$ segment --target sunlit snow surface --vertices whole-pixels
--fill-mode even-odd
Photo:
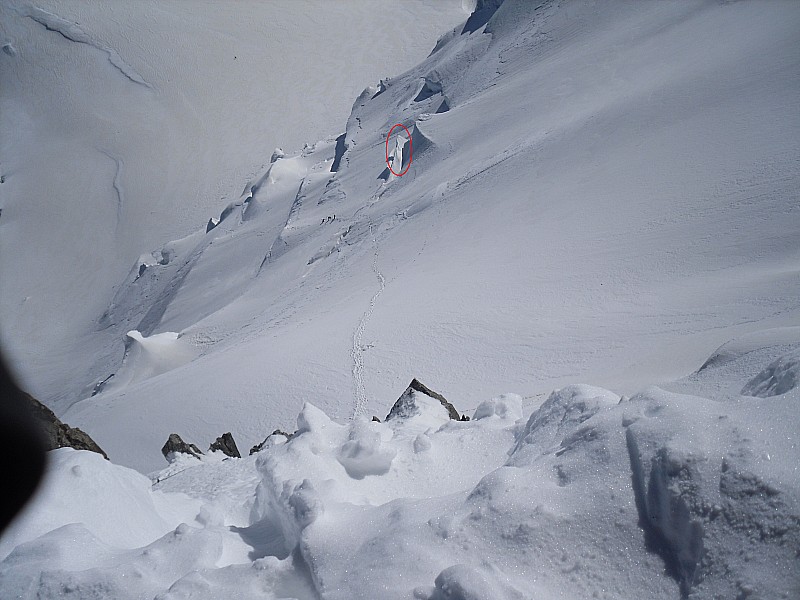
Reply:
[[[139,255],[205,225],[227,201],[238,196],[247,178],[263,169],[276,145],[294,153],[306,142],[338,133],[349,112],[353,97],[369,83],[411,67],[427,55],[441,32],[466,19],[461,0],[127,0],[3,0],[0,4],[0,204],[0,325],[4,354],[12,356],[29,392],[61,410],[81,396],[87,372],[98,354],[120,360],[123,335],[91,336],[115,289]],[[108,376],[92,370],[90,378]]]
[[[277,159],[238,185],[232,200],[219,206],[215,215],[225,217],[215,228],[146,250],[80,341],[82,353],[65,351],[52,368],[72,366],[59,399],[48,399],[67,422],[89,431],[114,460],[147,472],[162,464],[158,450],[172,431],[205,445],[229,429],[246,448],[277,427],[288,429],[306,400],[340,421],[381,412],[415,376],[472,411],[482,400],[512,389],[530,412],[552,389],[582,380],[630,395],[648,385],[671,381],[697,369],[717,347],[743,334],[800,323],[800,201],[800,121],[797,117],[800,15],[795,4],[644,2],[542,4],[506,1],[484,30],[446,34],[430,57],[408,72],[363,91],[341,134]],[[404,177],[386,176],[386,136],[397,122],[410,129],[414,157]],[[168,369],[136,364],[149,337],[169,332],[181,337],[160,355]],[[125,373],[162,372],[126,383]],[[75,356],[93,361],[89,371],[74,366]],[[139,331],[143,341],[132,345],[127,333]],[[87,398],[111,375],[101,393]]]
[[[140,474],[85,453],[58,450],[43,495],[0,541],[0,590],[25,597],[212,598],[415,598],[422,600],[549,598],[792,598],[800,596],[800,390],[800,201],[800,119],[800,6],[790,2],[534,2],[506,0],[485,26],[455,28],[417,68],[363,90],[340,134],[280,157],[245,179],[217,213],[219,225],[143,251],[85,339],[117,351],[90,353],[93,367],[70,382],[79,401],[59,404],[65,420],[88,430],[114,461],[151,473],[152,489]],[[299,435],[244,459],[182,457],[165,470],[158,449],[173,430],[204,448],[221,432],[231,430],[244,451],[278,427]],[[423,402],[417,414],[377,424],[413,376],[445,394],[472,421],[451,422],[439,404]],[[409,129],[414,158],[403,178],[386,174],[385,137],[397,122]],[[406,162],[405,145],[395,143],[396,161]]]
[[[553,393],[528,419],[520,418],[521,397],[509,394],[481,403],[470,422],[451,421],[439,401],[417,394],[408,413],[381,424],[359,418],[348,424],[335,423],[310,403],[298,415],[296,436],[240,460],[212,454],[200,460],[184,455],[150,479],[88,452],[63,449],[51,453],[51,474],[41,495],[0,543],[0,587],[8,597],[220,598],[433,599],[614,598],[795,598],[800,590],[800,484],[797,433],[800,386],[768,398],[734,395],[709,399],[687,393],[723,383],[743,383],[753,371],[752,354],[774,356],[784,344],[759,344],[674,384],[683,394],[652,387],[628,399],[601,388],[575,384]]]

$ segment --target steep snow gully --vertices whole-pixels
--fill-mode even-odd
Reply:
[[[65,411],[65,420],[89,432],[112,460],[66,447],[53,452],[43,491],[0,541],[0,596],[24,598],[395,600],[526,600],[560,598],[691,600],[800,598],[800,286],[798,267],[800,121],[796,118],[800,62],[800,4],[785,2],[586,2],[477,0],[471,18],[442,37],[429,57],[410,71],[367,88],[355,100],[343,134],[310,144],[294,154],[277,150],[204,228],[139,257],[94,332],[113,340],[82,383],[86,393]],[[409,132],[395,140],[391,163],[409,169],[401,178],[386,171],[387,137],[398,122]],[[212,450],[221,430],[252,454],[242,458]],[[157,451],[175,431],[198,452]]]

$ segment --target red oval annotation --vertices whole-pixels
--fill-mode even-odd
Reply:
[[[392,174],[399,177],[405,175],[410,167],[413,157],[412,138],[408,128],[400,123],[397,123],[390,129],[385,142],[386,148],[386,164]],[[402,127],[408,136],[409,158],[407,165],[400,173],[396,172],[392,169],[392,165],[389,159],[389,141],[392,136],[392,132],[398,127]]]

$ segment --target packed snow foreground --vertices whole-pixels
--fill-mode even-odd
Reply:
[[[357,98],[343,135],[273,159],[206,227],[140,258],[87,339],[99,345],[91,369],[67,383],[55,411],[93,435],[109,456],[64,448],[53,451],[44,488],[0,540],[1,598],[155,598],[505,600],[552,598],[800,598],[800,339],[797,268],[797,35],[800,13],[791,3],[698,3],[478,1],[470,21],[443,37],[430,57],[410,72],[367,89]],[[199,444],[229,428],[246,449],[279,425],[293,434],[269,436],[250,457],[170,452],[166,469],[157,450],[172,431]],[[385,136],[397,121],[407,126],[414,159],[404,177],[394,176],[384,161]],[[446,393],[455,410],[421,384],[388,393],[413,375]],[[405,140],[394,144],[393,163],[406,168]]]
[[[551,598],[797,598],[800,591],[800,446],[797,442],[800,371],[800,343],[784,343],[799,331],[781,330],[721,348],[699,372],[671,386],[684,394],[653,387],[629,399],[589,385],[572,385],[556,391],[525,420],[520,395],[508,394],[482,402],[468,421],[459,420],[435,397],[409,386],[383,422],[358,418],[347,424],[335,423],[310,402],[301,409],[293,436],[271,435],[259,452],[240,460],[215,452],[199,458],[178,453],[167,468],[148,477],[104,460],[99,454],[65,448],[53,451],[45,489],[0,543],[0,586],[6,598],[234,598],[484,600]],[[736,382],[742,390],[728,391],[736,376],[766,362],[753,377]],[[714,399],[685,393],[714,389]]]

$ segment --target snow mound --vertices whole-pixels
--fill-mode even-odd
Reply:
[[[152,541],[178,525],[172,515],[178,507],[183,519],[193,519],[199,509],[199,502],[180,496],[171,496],[167,499],[162,492],[153,492],[148,478],[133,470],[110,463],[101,456],[93,452],[62,448],[50,452],[48,470],[43,486],[21,516],[3,536],[0,545],[0,557],[4,557],[16,546],[66,525],[78,523],[100,543],[117,548],[137,548]]]
[[[160,375],[186,364],[196,357],[198,353],[188,340],[174,332],[163,332],[146,337],[136,330],[127,332],[127,350],[121,366],[114,378],[103,389],[108,390],[134,384]]]
[[[794,389],[800,381],[800,352],[782,356],[773,362],[747,383],[741,391],[742,395],[765,398],[785,394]]]
[[[568,386],[552,393],[548,398],[529,418],[521,434],[513,455],[522,460],[523,456],[557,450],[563,451],[566,444],[570,443],[568,434],[574,435],[579,431],[581,435],[590,436],[594,434],[590,425],[576,429],[600,411],[618,403],[621,398],[610,391],[592,386],[579,384]]]
[[[800,452],[793,440],[798,427],[797,388],[782,396],[734,403],[669,392],[653,387],[621,403],[616,394],[598,387],[577,384],[555,391],[523,425],[516,420],[520,398],[510,393],[481,403],[474,421],[454,421],[438,399],[412,388],[413,410],[386,423],[358,419],[343,426],[308,402],[297,418],[298,432],[284,443],[266,446],[254,456],[232,461],[210,457],[173,464],[153,478],[155,492],[143,477],[84,452],[57,451],[53,465],[55,486],[44,508],[32,507],[17,533],[3,539],[4,548],[15,548],[0,564],[0,590],[24,598],[53,597],[67,589],[80,598],[95,593],[118,598],[218,598],[235,589],[237,597],[351,600],[370,590],[383,600],[521,600],[534,597],[626,597],[670,599],[677,597],[791,597],[797,588],[796,554],[800,544],[800,487],[796,475]],[[92,465],[93,486],[75,485],[75,466]],[[421,431],[426,409],[436,417]]]
[[[473,419],[478,420],[493,417],[515,421],[522,418],[522,397],[516,394],[508,393],[480,403],[474,412]]]
[[[355,479],[361,479],[369,475],[382,475],[388,472],[391,467],[392,461],[398,452],[394,448],[383,446],[381,432],[370,422],[359,422],[355,423],[351,430],[349,438],[340,448],[338,459],[349,475]]]
[[[740,361],[748,355],[765,349],[782,348],[800,345],[800,326],[783,327],[758,330],[738,337],[728,341],[715,350],[709,358],[704,362],[698,371],[703,371],[710,368],[718,368],[735,361]]]

